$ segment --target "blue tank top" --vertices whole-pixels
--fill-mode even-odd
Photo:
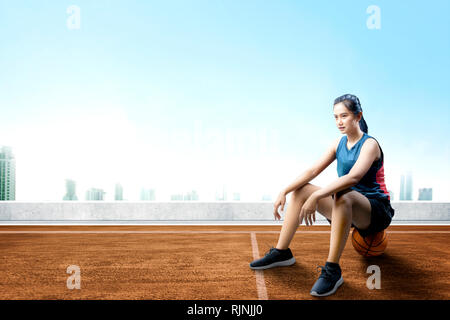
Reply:
[[[381,155],[380,159],[374,161],[370,168],[360,181],[354,186],[350,188],[363,194],[368,198],[378,198],[390,200],[390,196],[385,184],[384,167],[384,156],[380,146]],[[366,133],[364,133],[361,139],[353,146],[349,150],[347,147],[347,136],[342,137],[336,150],[337,166],[338,177],[348,174],[351,169],[356,162],[359,156],[361,148],[365,141],[369,138],[374,138]],[[377,142],[379,146],[378,140]]]

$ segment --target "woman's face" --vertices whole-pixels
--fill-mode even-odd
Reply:
[[[353,131],[359,127],[359,122],[360,118],[359,115],[355,115],[350,111],[346,107],[343,102],[341,102],[334,105],[334,115],[336,123],[337,126],[341,133],[346,133],[350,131]]]

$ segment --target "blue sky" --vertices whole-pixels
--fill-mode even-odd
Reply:
[[[398,200],[400,174],[407,169],[413,172],[415,199],[419,187],[432,187],[435,200],[450,201],[450,145],[448,141],[450,112],[450,26],[448,1],[223,1],[0,1],[0,145],[12,145],[17,158],[17,200],[61,200],[65,178],[77,180],[78,197],[83,198],[85,188],[104,187],[108,197],[113,197],[114,181],[122,182],[126,199],[137,199],[141,186],[156,188],[159,200],[167,200],[171,193],[199,190],[201,200],[213,200],[215,192],[225,185],[228,193],[240,192],[243,200],[260,200],[262,193],[274,196],[317,159],[340,133],[335,126],[332,109],[333,99],[346,92],[359,95],[369,131],[380,143],[385,154],[386,184]],[[381,29],[368,29],[366,22],[370,15],[365,11],[371,4],[380,7]],[[80,7],[80,29],[70,30],[67,26],[69,5]],[[316,182],[324,186],[337,177],[334,163]]]

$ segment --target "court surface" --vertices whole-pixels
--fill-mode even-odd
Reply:
[[[316,267],[324,264],[328,254],[330,226],[299,227],[290,247],[296,259],[295,265],[260,271],[250,270],[249,263],[254,259],[260,257],[276,244],[281,226],[196,226],[192,225],[162,226],[128,226],[0,226],[0,299],[96,299],[239,300],[364,299],[431,299],[450,300],[450,252],[448,244],[450,239],[450,226],[408,226],[391,225],[388,229],[389,245],[381,257],[365,258],[353,250],[350,236],[340,262],[343,273],[344,283],[335,295],[324,298],[311,297],[309,291],[320,274]],[[373,273],[367,273],[367,267],[377,265],[380,269],[380,289],[368,289],[366,282]],[[68,278],[75,275],[67,273],[68,266],[79,266],[80,289],[68,289]],[[71,277],[69,283],[74,284]]]

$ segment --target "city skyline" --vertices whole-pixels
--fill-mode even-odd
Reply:
[[[401,175],[400,187],[399,200],[412,200],[413,198],[413,186],[412,173],[413,172],[409,171],[405,174]]]
[[[405,173],[402,173],[400,177],[400,188],[398,201],[433,200],[433,187],[423,187],[417,188],[417,197],[413,198],[413,172],[410,170]],[[7,196],[14,201],[15,191],[12,195],[4,193],[6,182],[14,186],[16,185],[14,176],[16,171],[15,165],[13,165],[13,175],[7,175],[7,168],[12,166],[5,165],[6,161],[11,161],[15,164],[16,156],[15,158],[12,146],[2,146],[0,154],[0,184],[0,200],[5,200]],[[157,188],[153,188],[141,187],[139,201],[213,201],[213,199],[202,199],[195,189],[188,191],[177,193],[171,193],[169,199],[159,198],[156,195]],[[129,199],[124,199],[124,188],[120,182],[114,183],[114,193],[104,191],[104,189],[95,187],[89,187],[85,192],[85,200],[89,201],[94,200],[107,200],[126,201]],[[236,191],[232,191],[230,199],[228,199],[228,193],[226,185],[224,183],[215,193],[214,201],[241,201],[241,193]],[[73,179],[65,179],[66,192],[62,200],[69,201],[78,201],[76,188],[77,182]],[[276,195],[272,195],[268,193],[262,193],[258,199],[252,199],[252,201],[273,201]],[[391,200],[394,201],[394,191],[388,190],[391,195]],[[109,196],[105,198],[106,194],[111,194],[112,200]]]
[[[109,199],[114,199],[114,185],[118,180],[134,199],[139,201],[141,187],[158,185],[158,196],[164,199],[194,189],[206,199],[215,199],[223,184],[227,185],[229,199],[238,191],[242,201],[261,199],[266,193],[275,196],[322,156],[332,142],[341,137],[333,117],[333,100],[342,94],[351,93],[359,97],[370,135],[377,139],[383,151],[386,186],[400,198],[401,175],[407,170],[414,170],[414,186],[433,187],[433,201],[450,201],[450,143],[446,138],[450,133],[450,72],[450,39],[449,1],[433,1],[433,5],[417,2],[405,4],[393,1],[380,3],[381,28],[368,28],[367,3],[351,1],[323,5],[315,2],[205,1],[192,3],[183,1],[108,2],[79,0],[76,4],[80,9],[79,25],[73,28],[66,3],[50,1],[31,3],[18,0],[2,6],[0,97],[0,144],[14,146],[17,169],[17,200],[50,200],[63,191],[66,177],[76,180],[81,192],[94,186],[103,189]],[[334,163],[312,182],[322,187],[338,179]],[[413,187],[412,198],[417,200],[419,188]]]

